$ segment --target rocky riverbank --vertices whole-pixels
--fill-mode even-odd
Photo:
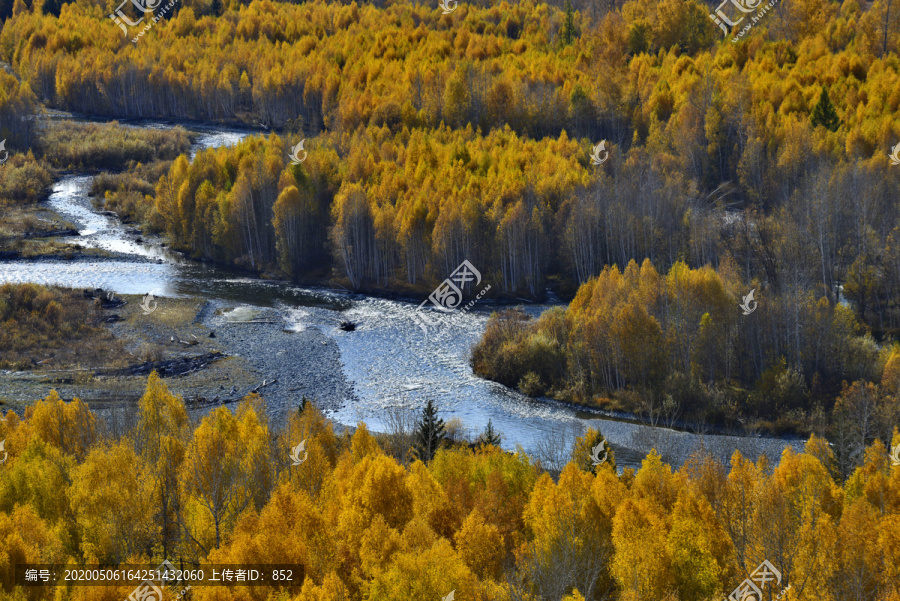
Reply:
[[[109,369],[105,366],[62,364],[52,361],[28,371],[0,371],[0,412],[12,409],[21,415],[30,403],[54,390],[64,399],[79,398],[101,412],[114,408],[133,408],[146,387],[146,365],[163,363],[177,366],[199,361],[201,368],[186,370],[172,369],[173,375],[162,373],[164,381],[172,392],[182,396],[194,417],[200,417],[215,406],[232,406],[252,392],[258,392],[266,402],[269,418],[275,422],[283,419],[296,408],[304,396],[324,410],[333,410],[355,398],[352,388],[343,375],[340,351],[334,341],[314,328],[287,332],[279,312],[271,308],[250,307],[218,300],[212,301],[196,298],[162,298],[154,300],[155,309],[148,314],[141,308],[142,296],[120,295],[128,303],[103,311],[117,318],[105,326],[123,345],[130,368]]]
[[[260,385],[258,392],[266,401],[270,417],[282,418],[297,407],[304,396],[323,410],[334,410],[355,398],[352,387],[343,374],[340,350],[334,341],[317,329],[309,328],[299,331],[287,331],[280,311],[270,308],[234,308],[233,304],[220,301],[208,301],[195,319],[215,333],[217,345],[227,354],[244,362],[251,371],[256,374]]]

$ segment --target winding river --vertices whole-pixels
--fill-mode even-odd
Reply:
[[[503,447],[512,451],[518,446],[552,465],[586,426],[599,427],[614,448],[619,467],[639,467],[641,459],[652,447],[677,466],[702,446],[724,461],[737,449],[753,458],[764,452],[775,461],[786,446],[801,448],[803,441],[696,434],[614,420],[551,401],[534,400],[498,384],[475,377],[468,364],[469,349],[483,331],[491,308],[482,303],[469,312],[449,314],[439,327],[423,332],[414,317],[415,304],[255,279],[237,271],[184,259],[152,240],[141,241],[114,217],[94,211],[88,197],[92,175],[70,174],[56,182],[45,205],[76,225],[81,235],[73,243],[119,253],[117,260],[39,261],[0,262],[0,282],[31,282],[77,288],[100,287],[122,294],[144,294],[151,292],[158,297],[195,296],[277,308],[291,329],[315,328],[334,340],[339,347],[345,376],[355,389],[356,399],[345,399],[342,407],[330,412],[331,419],[350,426],[363,419],[375,432],[387,429],[384,417],[389,406],[416,412],[428,397],[437,400],[445,421],[456,417],[470,433],[480,432],[489,419],[503,436]],[[254,132],[215,127],[189,127],[201,134],[192,148],[192,156],[201,149],[235,144]],[[343,332],[334,325],[342,318],[359,323],[356,332]],[[525,310],[537,316],[547,305],[526,305]],[[143,122],[138,127],[166,128],[167,124]]]

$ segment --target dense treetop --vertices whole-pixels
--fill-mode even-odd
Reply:
[[[0,426],[8,458],[0,470],[0,586],[6,599],[111,601],[126,598],[135,586],[12,587],[15,563],[129,564],[148,563],[289,564],[299,566],[292,585],[276,591],[262,586],[197,586],[191,593],[196,600],[294,601],[442,599],[453,589],[459,599],[507,601],[547,599],[699,601],[726,596],[766,558],[783,574],[780,589],[790,585],[789,600],[868,598],[877,601],[897,601],[900,527],[900,467],[891,467],[886,447],[879,442],[866,449],[860,464],[844,481],[828,443],[813,436],[801,454],[786,449],[777,466],[733,454],[727,467],[701,453],[677,470],[652,452],[638,469],[617,474],[609,464],[591,467],[587,453],[598,437],[594,430],[575,442],[569,462],[555,478],[521,452],[506,453],[493,446],[440,448],[426,465],[404,453],[392,457],[362,423],[353,435],[338,435],[311,403],[278,428],[268,423],[262,399],[251,394],[233,410],[220,406],[198,421],[190,419],[184,403],[154,374],[127,422],[99,420],[81,401],[64,402],[53,392],[29,408],[23,420],[10,411]],[[300,466],[291,465],[289,449],[303,439],[309,456]]]

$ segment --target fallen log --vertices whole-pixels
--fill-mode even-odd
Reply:
[[[276,378],[271,381],[264,379],[262,383],[251,390],[250,393],[255,393],[259,391],[260,389],[273,384],[277,382],[277,378]]]
[[[241,401],[243,397],[229,397],[221,398],[217,396],[210,400],[200,395],[195,395],[197,396],[185,398],[185,403],[189,408],[194,409],[201,407],[234,403]]]
[[[43,232],[39,231],[25,232],[23,235],[24,238],[36,238],[59,237],[63,237],[80,236],[80,232],[78,230],[69,228],[71,229],[62,229]]]
[[[83,297],[87,299],[92,299],[96,301],[99,301],[101,308],[106,309],[117,308],[127,304],[126,300],[116,297],[114,293],[110,291],[104,291],[101,287],[93,290],[87,289],[83,289]]]
[[[144,376],[156,371],[160,377],[180,376],[201,369],[214,362],[226,357],[223,353],[217,351],[193,357],[185,357],[155,362],[150,361],[120,369],[112,370],[99,370],[93,375],[100,376]]]

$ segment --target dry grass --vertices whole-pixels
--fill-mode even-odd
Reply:
[[[102,208],[116,212],[123,222],[148,224],[154,221],[153,216],[155,209],[155,183],[168,172],[173,161],[165,160],[135,166],[124,173],[101,173],[94,179],[90,193],[95,199],[95,203],[102,206]]]
[[[74,229],[73,224],[60,218],[57,214],[38,205],[0,207],[0,251],[14,252],[24,259],[39,257],[56,257],[68,259],[78,256],[89,256],[108,257],[111,253],[105,250],[85,248],[71,242],[72,239],[64,237],[39,237],[55,231]],[[26,233],[38,237],[25,238]]]
[[[129,302],[122,307],[103,311],[104,314],[116,313],[125,320],[111,324],[99,324],[100,333],[97,338],[73,343],[72,348],[77,349],[93,343],[109,352],[106,357],[89,357],[85,360],[57,349],[48,351],[55,354],[51,362],[37,366],[31,360],[25,367],[28,371],[0,375],[0,407],[14,408],[19,414],[36,399],[46,396],[48,390],[56,389],[62,398],[69,399],[76,396],[89,403],[92,408],[106,411],[113,407],[122,410],[131,406],[143,393],[146,387],[146,376],[96,376],[84,367],[122,367],[150,360],[165,360],[179,356],[199,354],[221,349],[217,339],[208,338],[209,329],[194,320],[206,300],[195,298],[158,298],[158,309],[146,316],[140,308],[141,295],[118,295]],[[188,400],[200,395],[207,398],[224,393],[234,385],[243,391],[260,381],[259,374],[245,360],[238,357],[229,357],[197,372],[171,379],[168,386]],[[73,303],[89,303],[79,291],[61,291],[72,295]],[[43,359],[48,349],[39,345],[32,354],[36,361]],[[176,340],[200,340],[196,346],[184,346]]]
[[[39,148],[43,155],[52,165],[65,169],[94,170],[120,170],[133,167],[138,163],[148,163],[160,160],[172,159],[188,151],[190,147],[190,136],[184,128],[177,127],[171,130],[139,129],[122,126],[115,122],[103,124],[61,121],[52,123],[40,138]]]
[[[0,169],[0,207],[22,204],[36,203],[46,197],[48,187],[52,184],[54,173],[45,162],[35,159],[30,153],[26,155],[13,155]]]
[[[0,290],[0,368],[17,370],[34,369],[58,369],[62,368],[124,365],[124,348],[101,324],[99,310],[79,292],[30,284],[3,284]]]
[[[40,234],[56,230],[71,228],[73,225],[58,218],[53,219],[55,214],[42,208],[31,206],[6,206],[0,212],[0,241],[6,238],[20,237],[29,232]]]

